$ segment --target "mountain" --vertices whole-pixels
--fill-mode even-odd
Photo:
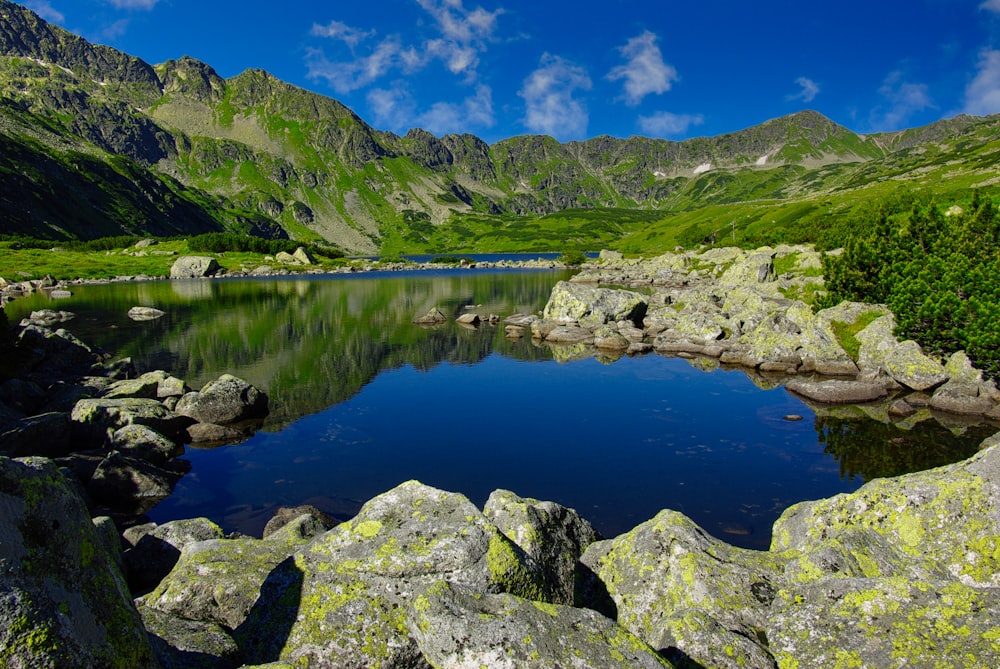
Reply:
[[[109,47],[96,45],[48,23],[20,4],[0,2],[0,232],[52,238],[91,238],[116,234],[188,234],[225,230],[268,237],[332,242],[348,252],[367,253],[428,249],[459,250],[476,247],[475,238],[494,232],[513,246],[529,240],[532,220],[543,226],[566,210],[656,212],[648,215],[614,213],[619,223],[602,223],[599,234],[580,232],[578,245],[607,244],[641,230],[648,222],[709,207],[826,200],[889,179],[935,188],[937,171],[974,153],[979,165],[960,170],[968,183],[988,182],[999,119],[962,116],[905,132],[860,136],[813,111],[804,111],[731,134],[681,141],[602,137],[564,144],[545,136],[518,136],[489,145],[469,134],[437,136],[416,128],[402,136],[374,129],[338,101],[286,84],[261,70],[250,70],[224,80],[207,64],[185,57],[153,66]],[[553,241],[535,241],[538,246],[567,239],[557,226]],[[807,216],[827,215],[827,209],[806,207]]]

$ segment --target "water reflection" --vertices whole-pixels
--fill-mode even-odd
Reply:
[[[165,368],[196,387],[228,371],[267,391],[273,407],[264,431],[242,444],[210,450],[188,449],[193,467],[172,496],[150,514],[157,521],[205,514],[229,529],[257,535],[276,506],[312,503],[335,517],[350,517],[362,502],[410,478],[465,494],[479,505],[497,487],[575,507],[608,536],[628,530],[667,507],[686,513],[710,532],[742,547],[767,548],[774,519],[792,503],[853,490],[869,479],[940,465],[969,456],[992,427],[943,425],[928,414],[923,422],[890,423],[882,405],[832,410],[812,408],[781,388],[785,377],[724,368],[717,361],[670,359],[654,355],[615,360],[583,347],[551,348],[505,338],[503,326],[459,327],[453,317],[473,309],[482,317],[540,311],[562,273],[452,271],[345,278],[160,282],[76,288],[74,296],[58,305],[79,315],[68,327],[78,336],[120,356],[132,356],[141,369]],[[154,306],[168,313],[157,321],[134,323],[124,314],[135,305]],[[434,306],[452,319],[438,328],[421,328],[411,322]],[[34,296],[7,306],[12,320],[47,304]],[[792,413],[805,418],[794,423],[784,418]]]

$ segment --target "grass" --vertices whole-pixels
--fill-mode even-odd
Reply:
[[[852,358],[853,360],[858,361],[861,343],[857,340],[856,335],[863,330],[875,320],[884,314],[879,311],[867,311],[858,316],[854,323],[849,323],[841,321],[832,321],[831,326],[837,341]]]

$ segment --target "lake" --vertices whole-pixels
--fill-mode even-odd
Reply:
[[[668,507],[685,513],[712,534],[742,547],[767,549],[772,521],[791,504],[854,490],[868,479],[923,469],[967,458],[994,428],[925,422],[906,428],[870,419],[855,408],[817,413],[781,387],[781,379],[720,367],[716,362],[650,355],[613,360],[580,348],[553,347],[504,337],[503,325],[469,328],[450,322],[433,329],[411,323],[434,306],[452,317],[473,309],[482,316],[537,312],[544,306],[552,286],[568,272],[456,269],[299,278],[167,281],[72,287],[73,297],[53,302],[38,294],[7,305],[12,323],[38,307],[65,309],[78,315],[65,326],[80,338],[120,357],[131,356],[141,371],[164,368],[196,388],[228,371],[268,392],[272,411],[261,431],[243,443],[209,449],[187,448],[192,467],[171,496],[147,514],[156,522],[206,515],[226,530],[258,535],[277,506],[310,503],[343,520],[353,515],[364,501],[409,479],[464,494],[481,507],[492,490],[500,488],[573,507],[607,537],[617,536]],[[154,306],[168,313],[158,321],[132,322],[125,313],[135,305]]]

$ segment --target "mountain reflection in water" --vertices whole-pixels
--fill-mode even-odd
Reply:
[[[244,443],[209,450],[187,448],[192,467],[171,496],[148,514],[155,521],[206,515],[228,530],[258,535],[276,506],[312,503],[339,518],[351,517],[364,501],[410,478],[466,495],[479,506],[498,487],[574,507],[608,537],[624,532],[668,507],[685,513],[711,533],[739,546],[767,549],[772,521],[791,504],[856,489],[866,480],[940,465],[968,457],[993,429],[987,426],[942,425],[933,419],[903,429],[852,408],[815,412],[782,388],[778,378],[719,368],[718,363],[649,355],[612,361],[585,350],[549,347],[505,338],[503,325],[465,328],[452,319],[473,310],[481,316],[539,312],[563,272],[451,270],[316,278],[158,282],[78,287],[55,307],[77,313],[68,330],[120,357],[131,356],[141,370],[166,369],[196,388],[228,371],[267,391],[272,410],[263,430]],[[168,313],[157,321],[134,323],[124,315],[134,305],[154,306]],[[11,321],[48,304],[38,295],[7,305]],[[434,329],[417,326],[411,321],[436,306],[453,320]],[[801,422],[784,420],[790,413],[805,417]]]

